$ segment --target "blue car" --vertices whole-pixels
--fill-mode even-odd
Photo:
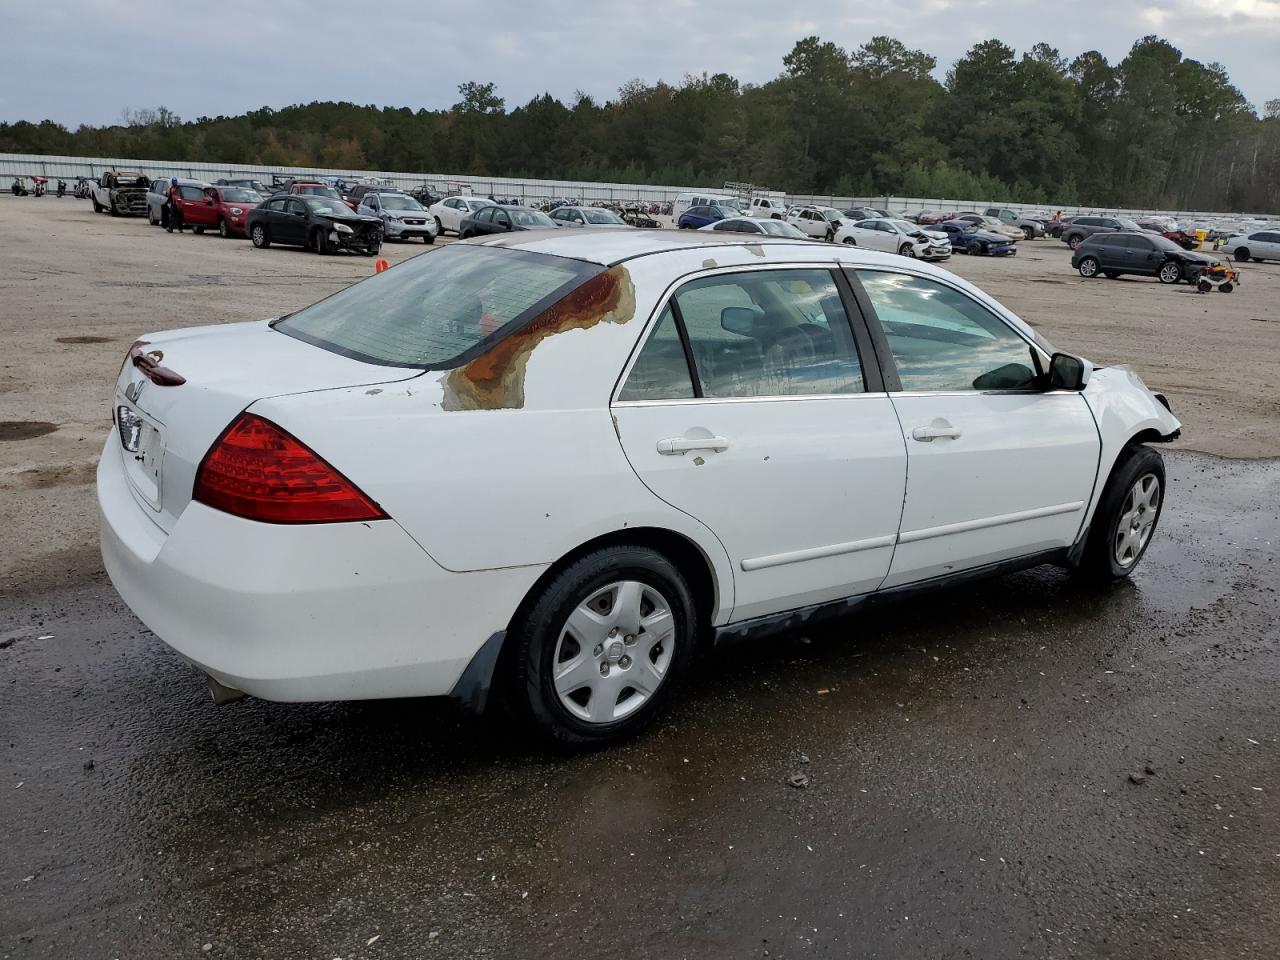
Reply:
[[[970,222],[959,220],[949,220],[932,226],[928,229],[946,232],[950,239],[953,251],[972,255],[1003,256],[1016,255],[1016,249],[1010,239],[1002,235],[980,229]]]
[[[724,219],[732,215],[737,215],[736,211],[731,211],[716,204],[692,207],[679,217],[677,225],[682,229],[696,229]]]

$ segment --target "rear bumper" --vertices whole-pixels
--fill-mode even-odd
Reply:
[[[283,701],[347,700],[448,694],[485,640],[505,629],[516,606],[544,568],[540,566],[459,574],[444,570],[394,521],[290,526],[250,522],[192,501],[166,535],[130,493],[114,429],[99,464],[97,479],[103,560],[115,588],[140,620],[176,652],[224,685],[264,699]]]

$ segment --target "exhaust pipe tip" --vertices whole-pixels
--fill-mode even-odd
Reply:
[[[212,699],[215,705],[220,706],[228,704],[244,699],[247,695],[242,691],[225,685],[212,676],[206,674],[207,685]]]

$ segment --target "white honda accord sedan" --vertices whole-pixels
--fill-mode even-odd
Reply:
[[[1175,438],[1180,423],[1129,367],[1098,368],[1054,349],[1024,322],[967,282],[927,264],[862,249],[730,234],[587,230],[508,235],[422,254],[283,318],[146,335],[127,354],[97,477],[104,562],[118,591],[147,627],[208,676],[215,697],[304,701],[450,695],[477,710],[497,700],[551,738],[576,745],[606,742],[637,731],[669,702],[697,647],[758,636],[890,598],[1048,562],[1106,578],[1129,576],[1150,544],[1165,497],[1163,458],[1147,444]]]

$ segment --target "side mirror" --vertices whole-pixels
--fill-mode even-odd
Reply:
[[[747,337],[752,337],[755,333],[757,322],[763,315],[763,311],[760,307],[740,306],[732,306],[721,309],[721,326],[726,331]]]
[[[1089,381],[1092,368],[1088,361],[1076,356],[1060,352],[1052,355],[1048,375],[1048,382],[1050,389],[1077,391],[1083,390]]]

